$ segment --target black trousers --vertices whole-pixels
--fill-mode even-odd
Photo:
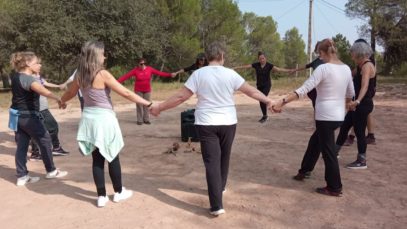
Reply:
[[[313,108],[315,109],[315,108],[317,93],[316,89],[315,88],[313,89],[309,92],[308,91],[307,96],[311,99]]]
[[[93,176],[97,191],[98,196],[106,196],[105,182],[104,169],[104,165],[105,159],[100,153],[98,149],[96,149],[96,150],[92,152],[93,164],[92,163]],[[121,166],[120,164],[119,155],[117,155],[117,156],[112,162],[108,163],[109,169],[109,174],[113,185],[114,191],[120,193],[122,190]]]
[[[51,113],[47,108],[46,110],[40,111],[40,112],[42,116],[42,121],[44,124],[51,137],[53,149],[55,149],[59,147],[60,146],[60,142],[58,136],[59,129],[57,121],[55,119]],[[37,151],[38,149],[38,144],[37,144],[33,141],[31,141],[31,146],[33,151]]]
[[[211,210],[216,210],[223,208],[222,193],[225,188],[227,182],[229,165],[231,151],[236,129],[236,124],[234,125],[210,126],[196,125],[196,126],[200,139],[203,161],[206,169],[206,176],[208,188],[208,192]]]
[[[328,188],[333,191],[341,191],[342,187],[339,166],[336,152],[335,151],[335,135],[334,131],[341,126],[342,122],[338,121],[316,121],[316,134],[318,138],[319,144],[314,145],[317,147],[319,145],[323,158],[325,166],[325,178]],[[317,153],[317,149],[312,151]]]
[[[265,96],[269,96],[268,95],[271,89],[271,86],[257,86],[257,89],[262,92]],[[267,104],[260,102],[260,106],[263,116],[267,116]]]
[[[367,145],[365,137],[365,131],[367,126],[367,122],[368,116],[373,110],[374,107],[372,99],[361,103],[357,106],[355,111],[349,111],[345,117],[344,123],[342,125],[339,133],[337,138],[336,145],[342,146],[346,140],[350,129],[353,125],[357,140],[358,154],[357,159],[362,161],[366,161],[366,153]]]
[[[302,174],[313,171],[314,168],[318,160],[321,150],[319,144],[319,140],[318,135],[316,129],[313,134],[311,136],[309,140],[307,148],[302,160],[301,167],[298,172]]]
[[[22,177],[28,174],[27,165],[26,167],[27,157],[27,152],[29,145],[30,138],[35,140],[39,145],[39,147],[42,153],[42,158],[46,171],[50,172],[55,170],[55,165],[54,165],[51,147],[51,139],[49,134],[44,125],[40,119],[39,115],[33,115],[20,115],[18,122],[18,128],[15,134],[15,138],[17,145],[15,160],[17,173],[17,177]]]

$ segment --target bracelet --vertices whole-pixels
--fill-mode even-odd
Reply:
[[[151,103],[147,105],[148,108],[152,106],[153,104],[153,102],[149,102]]]

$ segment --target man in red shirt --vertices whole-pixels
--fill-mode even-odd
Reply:
[[[119,78],[118,81],[121,83],[129,79],[130,79],[133,75],[135,79],[134,92],[141,97],[149,101],[150,101],[151,91],[151,78],[153,74],[163,77],[175,77],[177,73],[172,73],[162,72],[155,69],[151,67],[146,65],[146,62],[144,58],[140,58],[139,61],[138,66],[136,67]],[[147,107],[137,104],[137,124],[142,125],[143,123],[148,124],[152,124],[149,120],[149,112]]]

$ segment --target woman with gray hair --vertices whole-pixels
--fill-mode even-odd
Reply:
[[[357,140],[358,150],[357,160],[347,165],[347,168],[352,169],[367,169],[366,158],[366,151],[367,147],[365,135],[365,130],[367,125],[368,115],[373,111],[374,105],[372,99],[375,93],[376,77],[376,70],[374,65],[369,58],[372,54],[372,50],[370,46],[363,42],[355,42],[350,50],[352,58],[355,63],[358,67],[353,79],[355,91],[355,99],[349,104],[350,111],[348,112],[342,125],[336,143],[339,146],[337,151],[345,143],[349,130],[353,125]]]
[[[233,140],[235,136],[237,121],[237,117],[233,93],[239,90],[248,96],[266,104],[269,109],[271,108],[271,100],[258,90],[251,86],[237,73],[231,69],[223,67],[224,59],[225,49],[221,43],[215,42],[208,46],[206,52],[206,56],[209,62],[208,66],[200,68],[193,73],[182,88],[175,94],[162,103],[153,105],[150,110],[151,114],[157,116],[163,111],[175,107],[188,99],[195,93],[198,99],[195,114],[195,124],[199,135],[202,155],[206,170],[206,175],[210,205],[210,214],[217,216],[225,212],[222,200],[222,196],[227,182],[229,163]]]

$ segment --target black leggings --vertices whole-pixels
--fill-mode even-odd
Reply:
[[[365,101],[359,105],[357,107],[355,111],[349,111],[345,117],[344,123],[342,125],[339,132],[336,143],[337,145],[342,146],[346,140],[350,129],[353,125],[357,141],[358,151],[358,155],[357,159],[362,161],[366,161],[366,153],[367,145],[365,137],[365,131],[367,126],[367,122],[368,116],[373,110],[374,105],[372,100],[368,100],[370,101]]]
[[[257,89],[262,92],[265,96],[269,96],[268,95],[271,89],[271,86],[258,86]],[[267,116],[267,104],[260,102],[260,106],[263,116]]]
[[[97,149],[92,152],[93,163],[92,166],[94,181],[96,185],[97,191],[98,196],[106,196],[105,182],[104,171],[104,166],[105,158],[100,154],[99,149]],[[119,154],[112,162],[108,163],[109,167],[109,174],[113,185],[114,191],[120,193],[122,190],[121,167],[119,158]]]

